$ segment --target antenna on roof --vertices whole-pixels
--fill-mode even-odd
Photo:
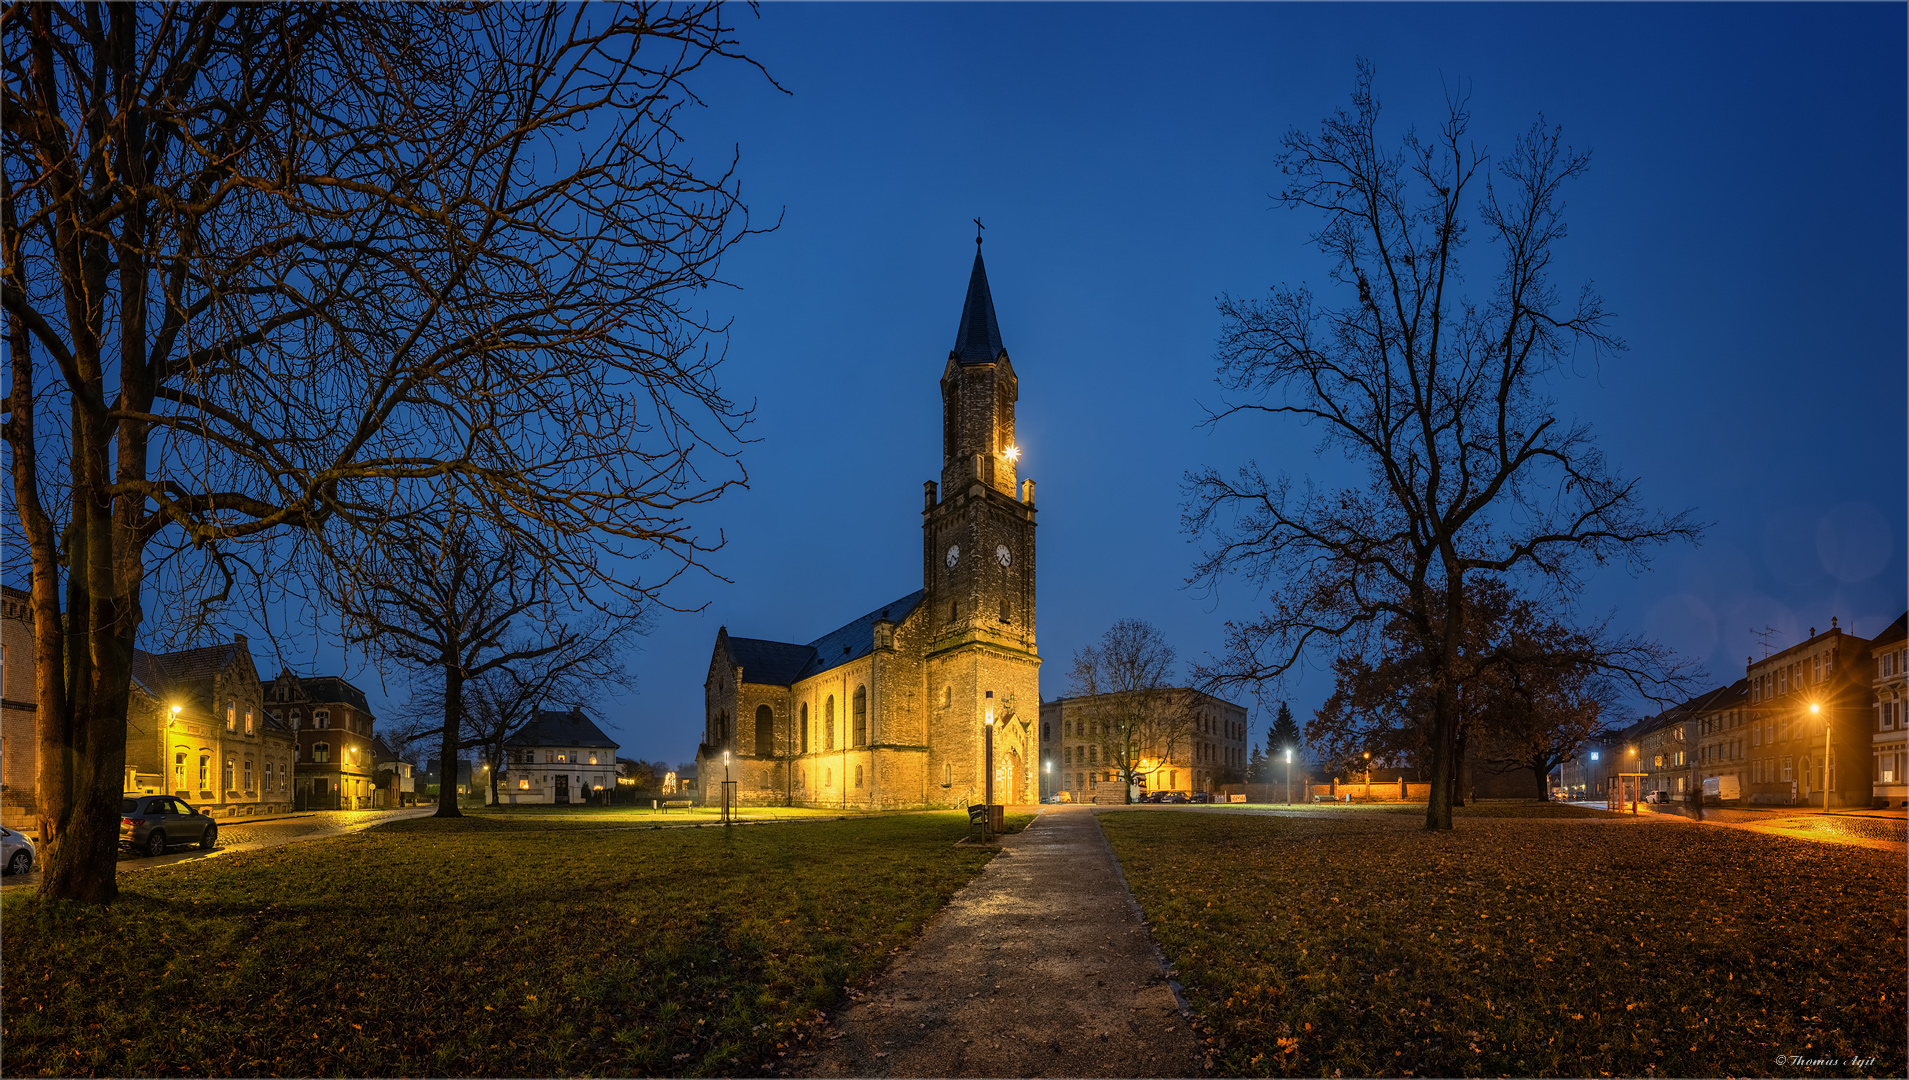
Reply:
[[[982,244],[982,230],[985,228],[980,219],[977,217],[973,219],[977,227],[976,243],[978,247]]]
[[[1778,633],[1777,629],[1767,625],[1762,630],[1750,629],[1752,635],[1758,637],[1763,646],[1764,658],[1770,656],[1770,637]]]

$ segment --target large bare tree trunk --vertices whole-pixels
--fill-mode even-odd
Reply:
[[[462,816],[457,801],[457,771],[460,740],[460,723],[463,713],[463,672],[455,661],[445,663],[444,710],[444,723],[441,740],[438,807],[433,816],[443,818]]]

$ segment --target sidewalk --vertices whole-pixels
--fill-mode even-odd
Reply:
[[[1692,822],[1683,804],[1662,805],[1640,805],[1638,818],[1645,821],[1674,821],[1750,831],[1777,836],[1866,847],[1899,855],[1909,854],[1909,815],[1902,809],[1875,810],[1864,808],[1811,809],[1806,807],[1704,807],[1701,822]],[[1576,803],[1597,809],[1606,809],[1603,803]],[[1631,817],[1628,807],[1613,814]]]
[[[867,1077],[1189,1077],[1199,1073],[1201,1048],[1163,972],[1162,962],[1090,808],[1049,806],[1025,832],[1002,839],[1002,852],[933,919],[921,940],[899,958],[790,1064],[796,1075]]]

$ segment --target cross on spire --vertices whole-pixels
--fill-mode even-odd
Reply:
[[[981,233],[984,228],[980,218],[977,217],[973,219],[977,227],[976,243],[978,247],[982,244],[982,237]]]

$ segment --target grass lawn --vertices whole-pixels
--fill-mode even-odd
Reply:
[[[1322,817],[1133,811],[1098,818],[1162,947],[1200,1014],[1217,1075],[1547,1076],[1903,1075],[1905,1022],[1904,867],[1900,857],[1872,850],[1669,822],[1532,820],[1489,806],[1461,814],[1452,833],[1427,835],[1410,813],[1352,813]],[[1784,1064],[1791,1057],[1869,1061],[1831,1067]]]
[[[142,871],[123,879],[121,899],[108,909],[78,909],[19,892],[0,900],[6,940],[0,968],[0,1071],[8,1075],[758,1075],[772,1069],[795,1029],[845,999],[844,987],[869,978],[992,854],[952,844],[967,832],[963,813],[918,814],[722,829],[555,829],[534,815],[506,812],[452,820],[412,819],[354,834]]]
[[[543,804],[515,806],[469,806],[460,808],[463,814],[475,817],[538,822],[551,827],[621,826],[629,824],[662,825],[692,823],[721,824],[721,807],[696,807],[665,810],[653,809],[646,803],[640,806],[560,806]],[[838,809],[795,807],[736,807],[731,816],[738,822],[778,821],[871,816],[873,812],[860,808]]]

